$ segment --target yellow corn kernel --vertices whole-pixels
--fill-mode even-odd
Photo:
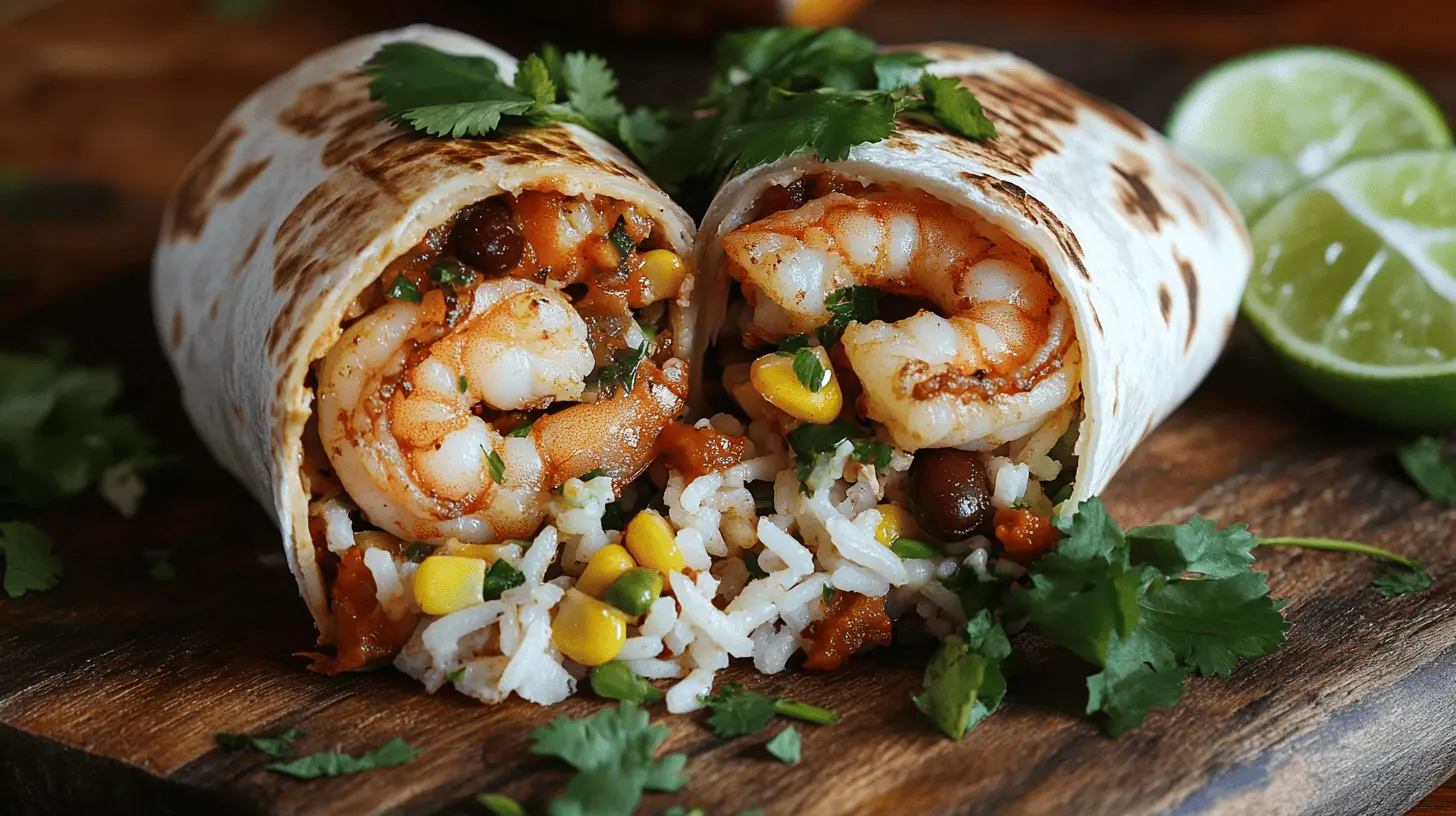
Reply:
[[[638,513],[628,524],[624,538],[626,546],[639,565],[666,573],[682,571],[685,567],[685,561],[675,542],[675,536],[671,526],[661,514],[651,509],[645,509]]]
[[[842,391],[827,354],[823,348],[814,347],[806,350],[817,358],[825,373],[824,381],[818,391],[811,391],[800,379],[793,366],[794,357],[771,353],[753,362],[750,373],[753,386],[769,403],[794,417],[811,423],[826,424],[838,418],[843,402]]]
[[[483,559],[448,555],[437,555],[426,558],[419,564],[413,582],[415,599],[422,611],[431,615],[445,615],[484,602],[483,585],[487,564]]]
[[[634,279],[629,306],[637,308],[678,295],[686,275],[686,265],[681,257],[667,249],[654,249],[642,254]]]
[[[626,637],[626,620],[622,613],[608,605],[572,588],[561,601],[552,624],[553,638],[557,646],[566,657],[585,666],[596,666],[611,660],[622,650]]]
[[[887,504],[879,504],[874,509],[880,512],[881,519],[876,528],[875,538],[883,545],[888,547],[892,545],[896,539],[902,537],[919,538],[922,532],[908,510],[897,505]]]
[[[489,565],[499,558],[498,545],[468,544],[462,543],[447,550],[449,555],[479,559],[484,561]]]
[[[592,597],[600,598],[607,588],[622,574],[638,565],[626,548],[618,544],[605,545],[590,557],[587,565],[575,585],[576,589]]]

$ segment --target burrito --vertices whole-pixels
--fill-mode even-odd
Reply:
[[[466,684],[488,699],[514,690],[539,701],[558,700],[575,687],[549,637],[551,615],[565,590],[544,580],[547,565],[603,545],[603,507],[644,472],[655,456],[658,436],[683,412],[697,339],[690,256],[693,222],[617,148],[575,124],[529,128],[491,139],[443,140],[406,132],[382,121],[360,68],[385,42],[412,41],[446,52],[489,58],[508,81],[516,61],[478,39],[439,29],[420,27],[356,39],[309,59],[252,95],[233,112],[187,171],[167,208],[154,264],[154,300],[159,329],[193,423],[212,452],[277,518],[289,564],[327,649],[313,656],[315,669],[329,674],[393,661],[426,621],[469,607],[482,629],[492,613],[513,620],[515,642],[476,644],[479,665]],[[427,640],[443,668],[430,674],[435,685],[462,661],[444,655],[438,631]],[[512,654],[521,658],[504,682],[501,675]]]
[[[741,547],[769,581],[817,584],[834,593],[823,607],[754,634],[755,642],[798,644],[810,669],[837,666],[865,636],[888,640],[892,617],[916,610],[940,636],[965,626],[966,610],[943,580],[965,568],[1013,574],[1058,544],[1056,521],[1102,490],[1139,441],[1183,400],[1208,372],[1228,337],[1251,265],[1250,246],[1240,218],[1218,187],[1139,120],[1009,54],[957,45],[908,46],[932,59],[931,74],[955,77],[978,97],[1000,136],[978,142],[904,121],[890,139],[856,146],[842,162],[794,156],[741,173],[721,186],[700,225],[695,254],[700,294],[711,307],[699,328],[713,338],[703,380],[721,382],[714,425],[752,440],[745,465],[666,490],[675,522],[721,530],[726,551]],[[742,488],[766,498],[757,515],[730,518]],[[782,649],[767,668],[781,667]]]

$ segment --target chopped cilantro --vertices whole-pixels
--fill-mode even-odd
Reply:
[[[1404,470],[1428,498],[1440,501],[1456,501],[1456,469],[1451,461],[1442,458],[1442,442],[1432,436],[1423,436],[1398,448],[1397,456]]]
[[[729,738],[760,732],[776,714],[816,724],[829,725],[837,722],[838,715],[831,710],[798,701],[768,696],[746,691],[740,683],[728,683],[716,694],[703,698],[703,703],[711,712],[706,724],[720,737]]]
[[[505,480],[506,467],[504,462],[498,451],[491,450],[487,457],[490,474],[493,480],[499,484],[503,484]]]
[[[361,756],[356,756],[338,752],[322,752],[297,758],[287,762],[268,763],[267,769],[303,780],[350,775],[374,769],[403,765],[414,759],[419,751],[399,738],[395,738],[376,749]]]
[[[547,808],[549,814],[593,814],[597,816],[631,816],[645,791],[677,792],[688,780],[681,774],[688,758],[683,753],[671,753],[657,760],[655,752],[670,733],[665,725],[650,725],[648,714],[631,702],[622,702],[617,709],[608,709],[586,718],[557,717],[548,725],[531,731],[531,754],[559,758],[578,770],[563,792]]]
[[[841,442],[851,439],[853,447],[851,458],[860,463],[873,465],[880,470],[888,467],[892,449],[887,445],[865,435],[865,431],[843,419],[822,425],[803,424],[786,435],[791,448],[795,452],[800,482],[805,481],[813,467],[823,459],[832,455]]]
[[[166,549],[148,549],[143,551],[143,555],[148,565],[148,574],[154,581],[165,582],[175,581],[178,576],[178,571],[172,559],[173,551]]]
[[[286,759],[292,757],[295,751],[295,743],[298,738],[306,735],[306,731],[299,729],[289,729],[275,737],[267,738],[227,732],[215,734],[215,739],[219,746],[228,751],[251,749],[261,752],[274,759]]]
[[[610,362],[597,368],[594,378],[598,386],[606,396],[612,396],[619,386],[626,391],[630,391],[634,388],[638,368],[647,355],[649,343],[644,342],[641,346],[634,348],[625,348],[614,351]]]
[[[741,553],[741,558],[749,574],[749,581],[757,580],[768,577],[769,573],[762,568],[758,562],[758,558],[759,554],[750,550],[746,550]]]
[[[618,80],[602,58],[577,51],[564,55],[549,45],[521,62],[512,84],[505,83],[495,62],[489,58],[446,53],[418,43],[401,41],[386,44],[366,62],[362,72],[370,77],[370,98],[383,104],[386,117],[396,124],[436,136],[481,137],[492,134],[503,125],[544,125],[557,122],[575,123],[613,141],[620,140],[619,122],[626,111],[615,95]]]
[[[0,504],[40,508],[78,495],[106,480],[103,476],[135,474],[160,464],[154,440],[132,416],[117,411],[115,404],[123,390],[120,374],[114,368],[80,366],[65,362],[59,351],[43,354],[0,352]]]
[[[487,571],[484,580],[484,600],[489,601],[498,600],[504,592],[523,584],[525,579],[525,574],[501,557],[493,562]]]
[[[781,356],[795,357],[799,351],[808,348],[809,335],[804,333],[787,336],[777,343],[776,353]]]
[[[1417,560],[1405,557],[1379,547],[1355,542],[1320,538],[1276,537],[1256,540],[1258,545],[1269,546],[1289,546],[1362,555],[1380,561],[1388,562],[1395,566],[1382,566],[1377,572],[1372,584],[1382,596],[1391,597],[1427,589],[1432,585],[1432,579]]]
[[[467,671],[466,667],[461,666],[444,674],[444,679],[451,684],[458,684],[464,677]]]
[[[632,702],[641,705],[648,705],[663,699],[664,693],[645,679],[635,674],[627,664],[620,661],[610,661],[592,668],[590,675],[591,690],[598,696],[607,699]]]
[[[830,320],[816,330],[816,334],[826,348],[838,343],[849,324],[856,322],[864,323],[874,320],[878,315],[878,301],[881,291],[876,287],[864,285],[854,285],[834,290],[825,299],[825,307],[831,314]]]
[[[768,515],[775,512],[774,497],[774,487],[772,482],[764,481],[753,481],[748,483],[747,487],[753,497],[755,505],[755,510],[758,515]]]
[[[787,764],[797,764],[801,758],[802,737],[793,725],[789,725],[764,744],[769,754]]]
[[[832,600],[836,592],[834,587],[826,583],[821,589],[822,601],[826,603]]]
[[[920,77],[919,88],[931,114],[926,121],[932,123],[938,122],[948,130],[974,140],[994,139],[997,135],[994,123],[986,117],[977,97],[954,77],[942,77],[925,74]],[[916,118],[924,117],[923,111]]]
[[[531,421],[523,424],[511,430],[506,436],[508,438],[524,438],[529,436],[535,421]]]
[[[795,352],[792,363],[793,369],[800,383],[812,393],[817,393],[828,384],[829,378],[817,355],[806,348],[802,348]]]
[[[467,392],[469,387],[468,379],[464,374],[460,374],[457,383],[459,392],[463,394]]]
[[[3,585],[7,595],[12,598],[19,597],[30,591],[47,591],[58,585],[62,572],[62,565],[58,556],[54,553],[52,540],[40,528],[25,522],[0,522],[0,551],[4,556],[5,567]]]
[[[525,809],[515,800],[507,796],[499,794],[481,794],[476,797],[476,802],[486,808],[495,816],[527,816]]]
[[[444,288],[453,289],[470,281],[471,273],[460,262],[452,259],[437,261],[430,270],[431,279]]]
[[[608,234],[608,238],[618,255],[618,273],[625,275],[630,272],[629,262],[632,254],[636,247],[626,229],[625,216],[620,216]]]
[[[891,550],[902,559],[931,559],[940,555],[939,549],[928,543],[920,540],[901,536],[892,541]]]
[[[585,483],[601,477],[609,475],[606,470],[599,468],[594,468],[578,477],[579,481]]]
[[[421,292],[413,281],[401,274],[397,276],[386,292],[387,296],[394,299],[416,304],[420,304],[423,298]]]
[[[404,554],[407,560],[413,563],[419,564],[428,557],[436,552],[438,545],[422,541],[413,541],[405,549]]]
[[[971,618],[964,630],[948,637],[943,641],[926,669],[922,692],[912,696],[917,706],[950,738],[959,740],[967,730],[995,711],[1005,694],[1006,682],[1000,666],[1011,653],[1010,643],[1002,627],[988,610],[983,610]]]

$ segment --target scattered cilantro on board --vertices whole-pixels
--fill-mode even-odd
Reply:
[[[248,749],[259,751],[274,759],[288,759],[294,755],[296,740],[306,735],[306,731],[299,729],[290,729],[274,737],[254,737],[249,735],[227,732],[215,734],[215,739],[219,746],[228,751]]]
[[[24,522],[0,522],[0,549],[5,565],[3,584],[6,594],[13,599],[32,591],[44,591],[52,589],[58,584],[62,573],[62,563],[54,551],[51,538],[34,525]]]
[[[412,761],[419,751],[400,738],[394,738],[377,748],[360,756],[330,751],[303,756],[284,762],[268,763],[266,769],[302,780],[351,775],[371,770],[402,765]]]
[[[1404,470],[1428,498],[1439,501],[1456,501],[1456,463],[1442,458],[1442,441],[1430,436],[1423,436],[1397,449],[1397,456]]]
[[[831,725],[838,721],[838,714],[831,710],[799,701],[763,695],[745,690],[740,683],[728,683],[719,692],[703,698],[703,705],[711,712],[706,724],[720,737],[729,738],[758,733],[763,730],[776,714],[815,724]]]
[[[688,757],[681,753],[670,753],[658,760],[655,752],[670,734],[666,725],[650,725],[648,713],[630,702],[622,702],[617,709],[607,709],[585,718],[557,717],[549,725],[531,731],[531,754],[562,759],[578,771],[563,792],[550,802],[546,813],[556,816],[572,814],[592,814],[596,816],[631,816],[645,791],[676,792],[688,781],[682,773]]]

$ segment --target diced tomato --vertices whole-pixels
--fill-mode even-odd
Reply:
[[[303,653],[313,660],[309,670],[329,675],[366,668],[392,660],[409,639],[415,627],[415,613],[407,614],[398,619],[391,618],[377,600],[375,583],[371,572],[364,563],[362,549],[355,547],[344,552],[339,562],[337,575],[331,585],[332,610],[336,620],[336,654]]]
[[[676,421],[664,428],[657,441],[657,450],[668,466],[681,473],[690,481],[708,473],[719,471],[740,463],[743,459],[746,448],[746,438],[722,433],[710,427],[696,428]]]
[[[997,509],[994,519],[994,532],[997,539],[1003,546],[1005,557],[1019,564],[1028,565],[1042,555],[1055,549],[1063,534],[1052,524],[1050,518],[1039,516],[1029,510],[1021,508]]]
[[[803,666],[808,669],[831,670],[838,668],[865,645],[891,645],[893,623],[885,611],[885,598],[867,596],[857,593],[838,591],[828,603],[824,618],[812,624],[808,631],[812,643],[807,651],[808,657]]]

